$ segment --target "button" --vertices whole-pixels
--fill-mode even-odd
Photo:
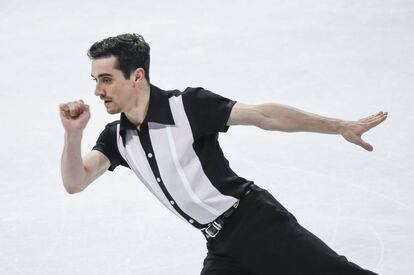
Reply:
[[[195,220],[191,219],[188,221],[192,224],[195,222],[193,221]]]
[[[152,153],[148,153],[147,157],[148,155],[148,158],[151,158],[153,156]]]
[[[157,182],[161,182],[161,179],[158,177],[156,178]]]
[[[172,200],[170,201],[171,205],[174,205],[176,203]]]

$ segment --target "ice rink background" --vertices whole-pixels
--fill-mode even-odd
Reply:
[[[91,105],[92,117],[84,134],[83,152],[90,150],[105,124],[118,118],[107,114],[103,105],[93,94],[94,84],[90,76],[90,62],[85,54],[90,44],[107,36],[128,32],[140,32],[151,45],[151,79],[154,84],[165,89],[200,86],[243,103],[280,102],[322,115],[353,120],[384,110],[390,112],[387,121],[363,136],[375,147],[371,153],[347,142],[340,136],[305,133],[267,132],[254,127],[234,126],[225,134],[220,135],[221,146],[236,173],[267,189],[298,218],[299,222],[323,240],[335,250],[357,264],[382,274],[410,275],[414,269],[414,162],[411,155],[414,151],[414,81],[414,1],[329,1],[127,1],[1,1],[0,18],[0,121],[2,128],[0,141],[0,274],[169,274],[186,275],[199,274],[206,252],[204,239],[200,233],[173,215],[150,194],[128,169],[122,168],[106,174],[81,193],[70,195],[65,192],[60,177],[60,159],[63,143],[63,132],[58,115],[58,103],[82,98]]]

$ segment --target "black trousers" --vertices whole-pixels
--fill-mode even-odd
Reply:
[[[322,241],[299,224],[294,216],[287,210],[267,191],[254,184],[250,193],[241,200],[238,209],[233,214],[216,237],[207,240],[207,247],[208,251],[201,274],[206,275],[298,275],[310,274],[314,275],[341,274],[345,275],[370,274],[377,274],[363,269],[335,252]]]

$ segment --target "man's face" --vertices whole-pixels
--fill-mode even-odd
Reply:
[[[133,95],[133,83],[132,79],[125,79],[123,72],[116,68],[117,62],[117,58],[113,56],[110,57],[102,58],[92,60],[92,70],[91,75],[96,82],[95,95],[100,97],[103,101],[108,113],[113,114],[125,111],[131,103]]]

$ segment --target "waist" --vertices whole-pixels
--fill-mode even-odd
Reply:
[[[240,202],[241,201],[246,197],[254,190],[258,188],[261,189],[253,183],[251,183],[245,190],[244,192],[238,201],[231,207],[213,221],[208,224],[207,227],[201,229],[202,232],[207,240],[211,239],[216,237],[229,220],[234,214],[237,210]]]

